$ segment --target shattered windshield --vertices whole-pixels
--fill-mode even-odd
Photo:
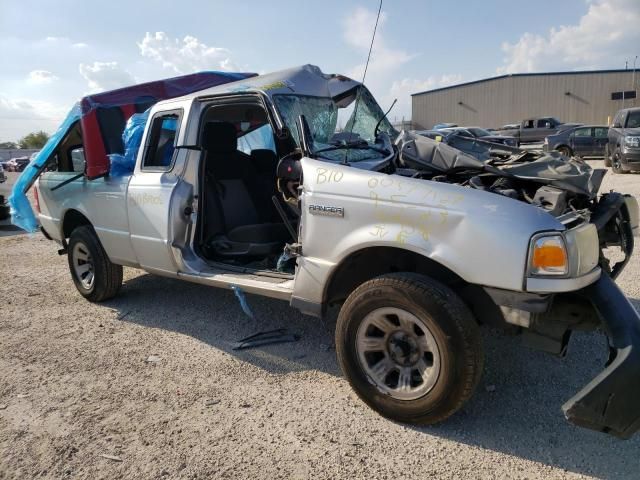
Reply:
[[[383,158],[392,152],[381,151],[375,143],[375,128],[384,114],[375,100],[365,87],[359,86],[348,95],[338,98],[306,96],[291,94],[274,95],[274,101],[286,125],[299,146],[300,141],[296,123],[299,116],[304,115],[311,131],[313,152],[316,157],[332,160],[343,160],[345,150],[349,150],[348,161],[356,161]],[[380,123],[379,131],[387,132],[392,139],[398,134],[386,118]],[[347,117],[346,123],[342,126],[341,119]]]

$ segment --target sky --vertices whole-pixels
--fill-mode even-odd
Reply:
[[[0,142],[17,140],[31,131],[44,130],[52,134],[74,102],[84,95],[127,85],[204,70],[226,70],[264,73],[307,63],[318,65],[325,73],[340,73],[361,80],[378,8],[378,0],[324,0],[320,2],[277,0],[265,1],[163,0],[111,0],[103,3],[84,0],[0,0]],[[390,114],[391,120],[411,119],[410,93],[508,73],[624,68],[627,60],[631,69],[636,55],[640,55],[640,0],[459,0],[452,2],[425,0],[385,0],[365,82],[384,109],[397,97],[398,103]]]

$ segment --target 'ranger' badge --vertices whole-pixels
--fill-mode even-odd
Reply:
[[[309,214],[319,215],[339,217],[344,217],[344,209],[341,207],[330,206],[320,205],[309,205]]]

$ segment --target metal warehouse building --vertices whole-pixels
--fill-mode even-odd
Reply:
[[[637,91],[638,76],[633,70],[601,70],[597,71],[585,71],[542,73],[510,74],[412,94],[412,123],[414,129],[428,129],[439,123],[449,122],[461,125],[495,128],[512,123],[518,123],[526,118],[540,116],[553,116],[565,122],[608,124],[618,109],[625,107],[640,106]]]

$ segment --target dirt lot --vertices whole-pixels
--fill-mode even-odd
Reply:
[[[384,420],[358,400],[337,368],[332,336],[333,318],[322,321],[300,315],[283,302],[250,296],[248,300],[258,319],[252,320],[244,315],[231,292],[160,278],[127,268],[120,297],[99,306],[88,303],[76,293],[67,270],[66,258],[56,255],[57,246],[40,236],[15,235],[0,237],[0,478],[390,478],[638,478],[640,466],[640,437],[625,442],[566,424],[559,406],[598,372],[606,358],[605,338],[596,334],[575,335],[567,358],[559,359],[521,347],[519,339],[485,331],[486,365],[484,377],[474,399],[457,415],[439,427],[415,428]],[[239,352],[231,350],[235,340],[259,331],[285,326],[303,338],[297,343]],[[618,281],[636,306],[640,306],[640,257],[638,253]],[[604,187],[640,194],[640,175],[609,176]]]

